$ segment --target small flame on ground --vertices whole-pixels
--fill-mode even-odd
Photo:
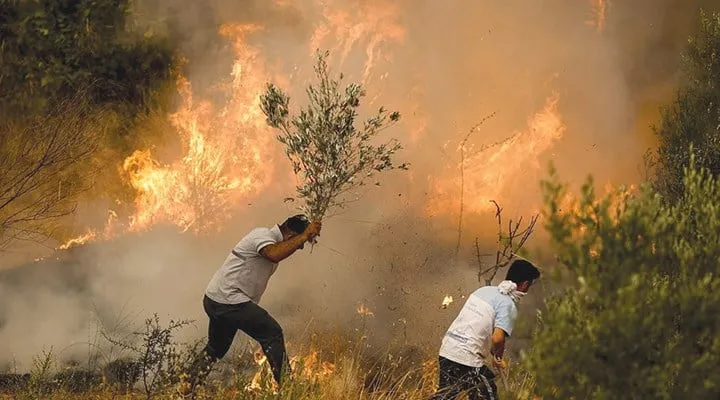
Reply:
[[[453,297],[449,295],[446,295],[443,300],[442,303],[442,308],[447,308],[453,301]]]
[[[366,316],[370,317],[374,316],[374,313],[367,307],[363,304],[361,303],[358,307],[356,312],[362,316]]]
[[[303,357],[296,356],[291,358],[290,364],[294,374],[308,380],[321,380],[327,378],[335,372],[336,368],[335,364],[327,361],[319,362],[319,353],[315,350],[311,350],[307,356]]]
[[[296,379],[299,378],[313,382],[317,382],[326,379],[335,373],[337,367],[333,363],[326,361],[319,361],[319,352],[313,349],[305,356],[292,356],[289,361],[292,372],[292,377]],[[276,395],[278,392],[278,387],[272,376],[267,359],[261,349],[254,351],[254,361],[258,366],[258,370],[251,381],[245,388],[246,391],[253,392],[271,391]]]
[[[96,232],[90,231],[77,237],[70,239],[58,248],[62,250],[66,250],[79,245],[82,245],[92,240],[96,237]]]
[[[246,391],[256,392],[264,389],[263,382],[267,385],[272,385],[268,389],[272,390],[274,394],[277,393],[277,386],[273,379],[266,357],[261,349],[257,349],[254,353],[254,361],[258,366],[258,370],[249,384],[245,388]],[[263,379],[263,375],[265,375],[265,379]]]
[[[108,210],[108,216],[106,220],[105,227],[102,232],[92,229],[88,230],[87,232],[76,237],[72,238],[57,248],[61,250],[65,250],[91,242],[100,239],[107,239],[113,236],[118,216],[116,212],[112,210]]]

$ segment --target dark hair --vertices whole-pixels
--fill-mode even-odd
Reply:
[[[532,281],[540,277],[540,272],[533,264],[526,260],[522,259],[518,259],[513,261],[509,268],[506,276],[506,280],[509,280],[517,284],[527,281]]]
[[[309,222],[306,216],[302,214],[299,214],[288,218],[282,225],[297,234],[303,233],[309,224]]]

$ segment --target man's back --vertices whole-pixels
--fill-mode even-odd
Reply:
[[[490,360],[490,341],[494,328],[501,328],[510,336],[517,314],[517,309],[511,296],[501,293],[497,286],[486,286],[478,289],[471,294],[456,318],[451,325],[443,339],[440,351],[440,356],[464,365],[474,367],[479,367],[486,363],[482,360]]]
[[[257,228],[253,230],[239,241],[228,256],[223,264],[214,275],[207,287],[205,294],[214,301],[223,304],[237,304],[249,301],[258,303],[267,286],[268,280],[277,268],[277,264],[266,259],[260,254],[260,250],[266,246],[280,242],[283,238],[278,225],[271,228]]]

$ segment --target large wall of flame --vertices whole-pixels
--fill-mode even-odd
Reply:
[[[380,341],[400,334],[405,341],[433,349],[469,291],[477,285],[471,256],[473,239],[479,237],[484,250],[492,251],[495,228],[492,212],[484,212],[488,197],[502,202],[507,217],[528,216],[540,207],[537,182],[544,174],[547,160],[554,160],[563,178],[577,183],[592,173],[601,184],[639,182],[642,154],[655,143],[648,125],[657,118],[657,107],[672,98],[683,43],[692,30],[699,7],[715,8],[719,1],[643,0],[633,2],[565,0],[521,1],[455,1],[431,2],[374,0],[198,2],[183,0],[163,0],[147,4],[137,17],[140,24],[162,17],[174,21],[172,34],[183,38],[180,45],[189,61],[193,98],[207,100],[217,110],[233,110],[233,94],[217,90],[228,85],[234,90],[255,90],[258,85],[229,85],[242,71],[262,71],[262,78],[276,81],[302,102],[302,90],[311,72],[314,46],[333,50],[332,66],[352,80],[364,82],[369,93],[364,106],[371,109],[382,105],[403,113],[402,123],[386,133],[402,140],[406,150],[400,156],[413,165],[410,172],[393,172],[382,178],[383,186],[370,189],[344,214],[326,221],[319,245],[282,263],[262,302],[285,327],[290,343],[297,339],[311,315],[319,325],[354,326],[358,321],[357,306],[362,303],[375,313],[367,326]],[[12,279],[0,280],[0,364],[16,360],[22,368],[46,346],[64,349],[63,356],[81,355],[86,347],[71,344],[90,341],[100,319],[107,325],[118,319],[140,321],[152,311],[166,317],[197,319],[197,326],[186,333],[188,338],[204,335],[206,320],[200,307],[203,288],[232,245],[251,227],[279,222],[295,209],[282,199],[293,194],[293,180],[278,143],[266,140],[271,130],[239,131],[237,135],[262,135],[263,154],[252,159],[264,173],[258,188],[235,198],[217,234],[196,236],[190,231],[178,235],[171,217],[144,232],[114,236],[108,241],[62,254],[73,267],[50,262],[12,271]],[[454,181],[458,176],[458,145],[470,128],[492,112],[496,113],[469,140],[468,155],[476,163],[466,166],[466,212],[459,261],[454,258],[459,193]],[[539,138],[543,146],[532,145],[533,117],[545,110],[549,100],[556,101],[553,113],[563,127]],[[503,140],[516,133],[523,143],[486,168],[499,146],[473,159],[473,148]],[[212,120],[222,133],[254,124]],[[183,158],[176,147],[153,150],[171,160]],[[230,31],[237,25],[258,27],[240,37]],[[452,294],[456,301],[447,310],[439,307],[445,294]],[[494,184],[485,184],[477,175],[498,176]],[[89,213],[107,214],[107,208],[90,207]],[[217,112],[212,118],[231,118],[233,112]],[[235,62],[252,51],[244,66]],[[255,94],[242,92],[240,98],[252,98]]]

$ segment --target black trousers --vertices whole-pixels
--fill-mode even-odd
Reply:
[[[241,330],[258,342],[261,346],[269,364],[276,382],[280,385],[282,375],[289,367],[282,329],[275,319],[265,310],[256,304],[250,301],[243,303],[230,305],[218,303],[205,296],[203,300],[204,309],[209,318],[208,341],[201,358],[197,360],[192,370],[194,384],[200,383],[215,361],[224,357],[230,348],[237,331]]]
[[[439,357],[439,385],[438,390],[431,398],[431,400],[455,400],[462,392],[467,392],[469,400],[498,400],[497,389],[494,381],[495,375],[486,365],[478,368],[463,365],[447,359],[443,357]]]

